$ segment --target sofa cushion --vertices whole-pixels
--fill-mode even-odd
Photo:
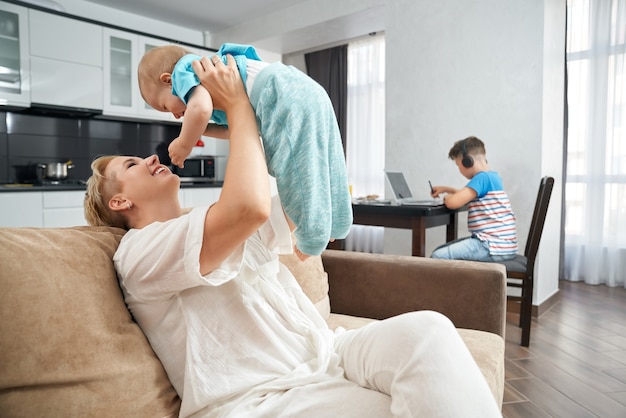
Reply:
[[[330,302],[328,293],[329,289],[328,280],[328,276],[324,269],[320,256],[312,256],[303,261],[299,260],[297,256],[293,254],[281,254],[279,257],[280,261],[290,270],[302,288],[304,292],[315,305],[318,311],[324,319],[328,319],[330,312]]]
[[[504,391],[504,340],[499,335],[489,332],[467,329],[458,329],[459,333],[469,350],[484,376],[494,396],[500,407],[502,406],[503,395]],[[340,326],[346,329],[354,329],[365,325],[370,322],[375,321],[374,319],[331,313],[327,321],[328,324],[331,329],[335,329]]]
[[[77,227],[53,229],[19,228],[0,228],[0,365],[0,410],[3,416],[106,416],[158,417],[177,416],[180,402],[163,369],[140,329],[133,321],[124,303],[112,262],[112,256],[124,231],[112,228]]]

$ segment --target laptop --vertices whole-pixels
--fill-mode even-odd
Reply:
[[[431,198],[432,199],[418,199],[414,198],[402,172],[395,172],[385,171],[388,180],[397,203],[401,205],[424,206],[440,206],[444,204],[440,200]]]

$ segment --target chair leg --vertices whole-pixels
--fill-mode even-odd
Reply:
[[[522,330],[521,345],[527,347],[529,347],[531,326],[532,308],[532,304],[533,282],[532,277],[524,280],[520,310],[520,326]]]

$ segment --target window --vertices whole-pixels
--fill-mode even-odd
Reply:
[[[348,91],[347,114],[347,161],[348,177],[351,184],[353,198],[374,194],[383,197],[385,186],[384,168],[385,156],[385,40],[384,35],[379,34],[352,42],[348,46]],[[358,251],[383,253],[383,227],[353,225],[350,234],[346,240],[346,249]]]
[[[566,277],[572,280],[584,280],[590,283],[624,284],[626,272],[626,192],[626,90],[624,61],[626,49],[626,0],[567,0],[567,19],[568,120],[565,236],[565,263]]]

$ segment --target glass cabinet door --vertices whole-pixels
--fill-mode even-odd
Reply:
[[[27,8],[6,3],[0,3],[0,105],[11,105],[28,107],[30,103],[30,97],[28,43]]]
[[[109,115],[156,120],[175,121],[174,117],[169,113],[157,111],[146,104],[141,96],[138,85],[137,70],[139,62],[145,52],[156,46],[169,44],[167,42],[126,32],[108,28],[104,28],[104,100],[103,113]]]
[[[171,113],[161,112],[154,109],[145,102],[139,93],[138,100],[139,100],[138,107],[139,114],[143,117],[147,117],[151,119],[170,121],[177,121]],[[139,36],[139,40],[138,44],[139,50],[139,56],[138,60],[140,61],[144,54],[154,47],[166,45],[170,45],[170,42],[143,36]]]
[[[124,116],[135,116],[137,112],[137,98],[139,94],[136,74],[138,61],[137,54],[137,35],[111,29],[105,27],[104,32],[104,99],[103,112],[106,114]]]

